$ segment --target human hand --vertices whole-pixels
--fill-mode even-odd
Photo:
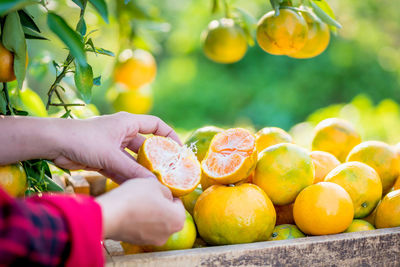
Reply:
[[[185,211],[181,201],[178,199],[174,199],[169,189],[158,182],[154,179],[139,178],[127,181],[115,189],[97,198],[96,200],[102,208],[104,237],[116,240],[124,241],[139,245],[154,245],[161,246],[166,242],[170,235],[182,229],[185,221]]]
[[[165,123],[160,119],[154,116],[146,115],[137,115],[124,112],[120,112],[115,114],[97,117],[84,120],[70,120],[60,119],[56,121],[57,126],[54,128],[59,132],[56,136],[63,136],[60,139],[58,153],[53,153],[54,155],[52,159],[56,165],[68,169],[78,169],[95,170],[111,178],[118,183],[121,183],[127,179],[139,177],[155,177],[152,173],[137,163],[135,159],[126,152],[123,148],[128,148],[136,153],[146,138],[140,134],[154,134],[169,137],[181,144],[177,134]]]

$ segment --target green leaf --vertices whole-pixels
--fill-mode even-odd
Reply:
[[[93,85],[100,86],[101,84],[101,76],[97,76],[99,77],[95,77],[93,80]]]
[[[115,54],[111,51],[101,48],[96,48],[96,53],[98,53],[103,55],[112,56],[110,57],[115,57]]]
[[[212,0],[212,6],[211,13],[214,14],[218,12],[220,8],[219,7],[219,0]]]
[[[70,50],[70,52],[76,59],[79,63],[79,65],[84,66],[88,65],[86,59],[86,57],[84,49],[84,45],[81,38],[78,33],[71,28],[67,24],[63,18],[49,11],[48,16],[47,23],[49,27],[67,46]]]
[[[76,29],[83,37],[86,33],[87,29],[86,24],[84,18],[85,17],[81,17],[77,25]]]
[[[6,115],[7,111],[7,105],[4,94],[3,90],[1,90],[0,93],[0,113],[4,115]]]
[[[108,13],[107,6],[104,0],[89,0],[89,1],[95,8],[101,16],[106,23],[108,23]]]
[[[2,42],[5,48],[14,53],[14,71],[18,84],[18,88],[21,89],[25,78],[26,72],[26,42],[23,29],[20,21],[18,13],[16,11],[9,13],[6,17],[4,24],[2,36]]]
[[[29,28],[32,30],[40,33],[41,32],[40,30],[34,21],[33,18],[26,10],[22,9],[23,10],[19,10],[18,13],[20,17],[21,24],[25,27]]]
[[[278,0],[270,0],[271,5],[273,9],[275,12],[275,16],[279,16],[279,12],[280,4],[282,1]]]
[[[43,36],[39,33],[35,31],[34,32],[31,28],[23,27],[23,29],[25,36],[26,39],[32,39],[49,40]]]
[[[90,103],[91,97],[91,89],[93,85],[93,72],[91,66],[87,64],[86,66],[80,66],[76,61],[75,63],[75,73],[74,78],[76,87],[81,96],[85,103]]]
[[[59,185],[46,175],[44,175],[44,182],[47,183],[47,191],[52,192],[62,192],[64,191],[62,187],[59,186]]]
[[[317,5],[315,1],[311,1],[311,5],[315,14],[324,22],[329,25],[333,26],[340,29],[341,28],[342,28],[341,24],[334,19],[329,15],[318,5]],[[319,2],[321,2],[320,0]]]
[[[329,5],[326,1],[327,0],[319,0],[317,1],[313,0],[309,0],[311,1],[315,1],[313,2],[317,5],[326,13],[333,19],[336,19],[335,15],[333,11]],[[329,25],[330,28],[333,33],[337,33],[337,28],[334,26]]]
[[[71,110],[69,110],[63,114],[60,118],[69,118],[71,115]]]
[[[235,7],[233,11],[234,11],[234,18],[244,31],[246,35],[247,41],[250,46],[252,46],[255,44],[253,36],[253,31],[256,27],[256,20],[251,14],[244,10],[238,7]]]
[[[0,16],[20,9],[24,7],[29,5],[41,3],[40,2],[39,0],[1,0],[0,3]]]
[[[82,9],[83,9],[84,5],[84,1],[82,0],[71,0]]]

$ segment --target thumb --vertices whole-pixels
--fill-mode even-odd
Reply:
[[[117,176],[121,176],[127,179],[142,177],[141,178],[151,177],[155,177],[155,175],[147,169],[136,162],[136,160],[132,157],[131,157],[120,150],[115,150],[109,154],[109,158],[107,160],[104,165],[105,166],[104,171],[106,172],[115,174]]]

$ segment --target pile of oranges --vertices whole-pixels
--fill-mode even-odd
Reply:
[[[255,134],[243,128],[222,129],[210,126],[198,129],[188,139],[185,146],[181,147],[172,140],[162,137],[149,137],[139,152],[138,161],[154,172],[162,183],[171,189],[174,195],[181,198],[187,211],[187,221],[183,230],[179,232],[163,247],[145,249],[129,244],[122,244],[127,253],[133,252],[192,248],[210,245],[224,245],[298,238],[309,236],[334,234],[400,226],[400,181],[396,182],[400,174],[400,154],[395,147],[379,141],[362,141],[359,134],[349,122],[340,119],[332,118],[320,122],[315,128],[311,151],[293,143],[292,137],[282,129],[274,127],[263,128]]]

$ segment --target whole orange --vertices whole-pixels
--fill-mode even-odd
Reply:
[[[295,53],[301,50],[307,41],[307,33],[308,31],[307,24],[302,15],[298,12],[288,9],[280,9],[278,17],[274,11],[271,11],[264,15],[259,21],[257,25],[257,42],[262,49],[268,53],[275,55],[286,55]]]
[[[348,122],[344,120],[335,118],[330,118],[322,121],[317,125],[314,131],[314,136],[312,142],[312,151],[316,150],[328,152],[334,155],[339,161],[344,162],[348,154],[352,148],[360,143],[361,141],[360,135],[356,132],[353,126]]]
[[[116,83],[120,83],[126,86],[127,89],[132,90],[137,89],[148,83],[152,82],[156,76],[157,68],[156,62],[152,54],[147,51],[141,49],[137,49],[132,51],[131,49],[125,49],[119,56],[117,65],[114,71],[114,80]]]
[[[303,148],[294,144],[283,143],[269,147],[261,152],[259,155],[253,179],[253,183],[259,186],[265,191],[275,205],[286,205],[292,203],[300,191],[314,182],[314,169],[312,161],[307,151]]]
[[[212,245],[220,245],[246,243],[268,240],[274,228],[276,219],[275,210],[272,203],[266,194],[258,186],[251,184],[243,184],[238,186],[213,185],[201,194],[196,203],[194,210],[194,217],[198,231],[203,240]]]
[[[376,228],[387,228],[396,227],[400,226],[400,190],[394,190],[396,191],[389,192],[382,200],[378,207],[376,212],[375,223]]]
[[[262,152],[267,147],[281,143],[291,143],[293,142],[292,138],[287,132],[280,128],[274,127],[265,127],[257,132],[255,135],[256,137],[256,146],[258,153]]]
[[[325,178],[325,182],[332,182],[337,184],[344,188],[349,194],[353,201],[354,209],[354,218],[362,218],[371,213],[381,199],[382,193],[382,184],[378,174],[372,167],[360,162],[348,162],[340,165],[327,174]]]
[[[353,219],[354,211],[352,200],[349,194],[340,186],[334,183],[326,182],[321,182],[307,187],[298,195],[294,204],[293,214],[295,222],[299,229],[306,234],[315,235],[323,235],[340,233],[346,230],[350,225]]]
[[[244,56],[247,50],[247,39],[245,33],[241,27],[235,23],[233,19],[224,18],[219,20],[214,20],[210,22],[207,29],[203,34],[204,43],[203,50],[206,56],[210,59],[218,63],[233,63],[241,60]]]
[[[14,81],[16,78],[14,71],[14,57],[13,53],[6,49],[0,41],[0,82],[7,82]]]
[[[321,54],[327,47],[329,43],[330,39],[330,33],[329,26],[317,18],[315,18],[306,12],[302,12],[302,14],[305,19],[307,23],[308,27],[307,39],[305,45],[299,51],[289,55],[290,57],[303,59],[315,57]]]
[[[312,151],[309,153],[311,158],[312,159],[315,170],[315,176],[314,183],[318,183],[319,182],[324,181],[326,175],[333,169],[339,165],[340,165],[340,161],[333,155],[327,152],[321,151]]]
[[[366,141],[354,147],[349,154],[346,161],[357,161],[362,162],[370,166],[376,170],[379,175],[382,182],[383,194],[387,193],[391,189],[400,173],[399,174],[400,163],[400,159],[397,154],[394,148],[383,142],[379,141]]]
[[[290,239],[300,238],[305,236],[298,228],[296,225],[290,224],[283,224],[275,227],[271,236],[269,239],[269,241],[285,240]]]
[[[346,230],[345,233],[353,232],[366,231],[370,230],[374,230],[375,228],[372,224],[364,220],[358,219],[354,219],[351,224]]]
[[[19,197],[23,196],[27,188],[27,177],[24,168],[19,162],[18,164],[0,166],[0,186],[10,195],[15,197]]]

